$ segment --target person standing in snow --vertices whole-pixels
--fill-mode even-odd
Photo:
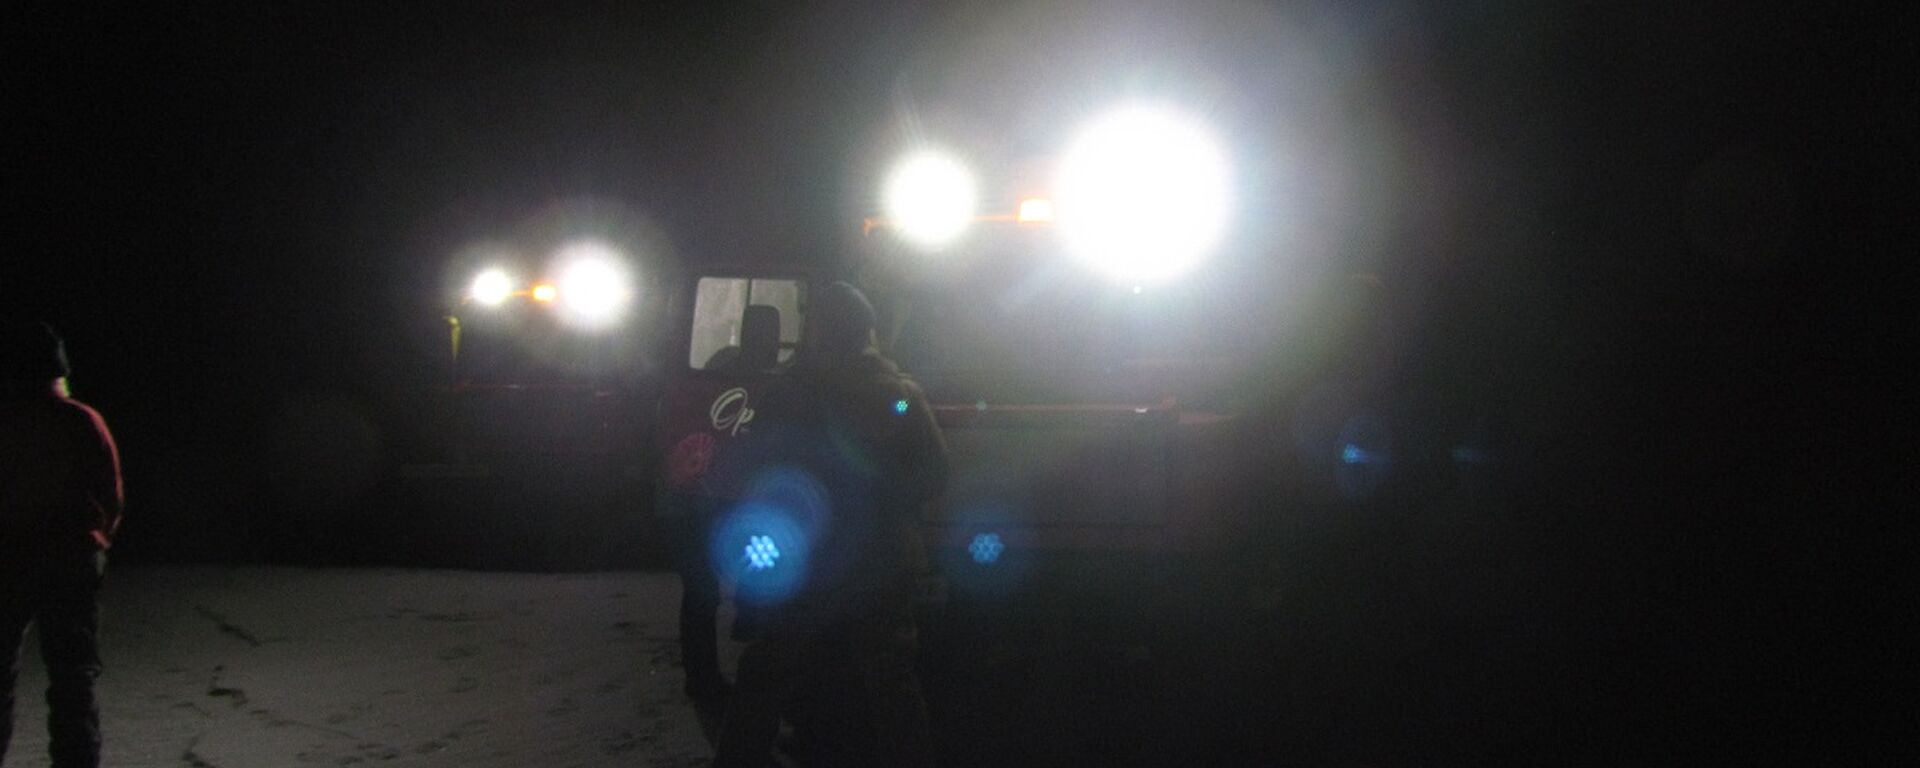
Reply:
[[[93,684],[102,669],[97,646],[97,597],[104,571],[105,553],[121,521],[124,499],[117,448],[101,414],[70,396],[67,380],[69,370],[62,340],[44,323],[8,324],[0,341],[0,642],[8,660],[4,680],[0,680],[0,761],[4,760],[12,735],[14,694],[25,631],[36,626],[48,678],[50,757],[55,768],[98,767],[101,739]]]
[[[771,756],[782,719],[806,722],[822,765],[931,766],[925,706],[913,668],[917,636],[912,614],[913,589],[921,562],[916,528],[919,509],[943,493],[949,468],[946,445],[922,389],[874,348],[875,310],[860,291],[847,283],[834,283],[816,297],[809,324],[810,346],[779,388],[769,393],[757,410],[755,435],[763,465],[800,468],[825,490],[827,514],[803,522],[811,542],[810,568],[794,593],[760,609],[759,630],[742,655],[714,766],[761,768]]]

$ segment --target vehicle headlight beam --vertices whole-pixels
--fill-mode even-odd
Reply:
[[[951,243],[961,235],[973,219],[977,202],[976,184],[972,175],[958,160],[938,150],[922,150],[909,155],[896,166],[888,178],[884,191],[884,206],[890,220],[907,239],[925,248],[936,249]]]
[[[571,244],[557,254],[557,309],[563,319],[572,325],[590,330],[604,328],[617,324],[625,315],[634,297],[633,283],[625,259],[611,247],[601,243],[588,241]]]
[[[1096,118],[1078,133],[1063,156],[1056,185],[1057,220],[1070,251],[1087,265],[1116,280],[1131,284],[1155,282],[1181,275],[1200,264],[1218,244],[1225,231],[1231,208],[1231,176],[1228,158],[1203,124],[1177,111],[1150,105],[1129,105]]]
[[[512,296],[514,289],[514,280],[507,272],[501,269],[494,268],[482,271],[474,279],[469,287],[468,296],[473,302],[489,308],[501,306]]]

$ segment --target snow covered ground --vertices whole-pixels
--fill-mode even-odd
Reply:
[[[112,568],[103,597],[101,641],[106,670],[99,684],[107,766],[274,768],[281,766],[704,766],[711,753],[681,689],[675,622],[678,583],[671,574],[538,575],[383,569],[314,569],[198,566]],[[45,765],[44,677],[32,639],[28,640],[10,766]]]

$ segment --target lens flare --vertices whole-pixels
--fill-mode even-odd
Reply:
[[[1347,420],[1339,434],[1338,463],[1334,465],[1335,480],[1341,492],[1349,498],[1358,499],[1370,497],[1383,485],[1395,469],[1391,445],[1391,435],[1385,423],[1370,413],[1364,412]]]
[[[780,556],[779,548],[771,536],[763,535],[751,535],[744,551],[750,570],[764,570],[774,568]]]
[[[487,307],[499,307],[513,294],[513,279],[502,269],[488,269],[478,274],[470,285],[469,294],[472,301]]]
[[[940,572],[946,577],[948,589],[960,596],[998,598],[1018,593],[1029,581],[1035,562],[1031,552],[1014,548],[1006,526],[1020,526],[1031,520],[1024,503],[1016,500],[1018,492],[1000,492],[978,488],[962,491],[963,496],[951,500],[945,517],[965,533],[949,544],[933,547],[930,553],[938,559]]]
[[[598,242],[580,242],[562,249],[558,257],[560,276],[556,286],[560,306],[565,320],[578,327],[590,330],[606,328],[616,324],[623,318],[633,298],[632,282],[623,257],[611,247]]]
[[[884,201],[887,214],[904,237],[926,248],[938,248],[953,242],[971,222],[976,206],[976,187],[971,173],[960,163],[949,155],[933,150],[923,150],[907,157],[895,167],[885,186]]]
[[[1096,119],[1075,138],[1063,159],[1057,182],[1057,217],[1068,247],[1088,266],[1128,285],[1170,279],[1194,268],[1216,247],[1226,231],[1231,205],[1231,177],[1228,159],[1203,124],[1178,112],[1154,106],[1137,105],[1120,108]]]
[[[708,543],[709,555],[722,576],[734,583],[736,597],[744,602],[763,605],[783,602],[804,583],[809,563],[810,539],[805,528],[790,510],[762,502],[747,502],[737,506],[718,519]]]
[[[983,565],[990,565],[998,561],[1005,547],[997,533],[985,532],[976,535],[969,544],[968,551],[975,563]]]
[[[779,464],[759,469],[747,480],[741,498],[787,510],[790,516],[811,529],[826,523],[830,515],[827,491],[819,481],[806,471],[794,466]]]

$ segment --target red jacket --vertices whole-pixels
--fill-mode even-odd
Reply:
[[[117,448],[102,416],[91,407],[69,398],[56,395],[50,389],[40,394],[10,393],[0,398],[0,557],[55,553],[68,547],[107,549],[122,519],[124,496]]]

